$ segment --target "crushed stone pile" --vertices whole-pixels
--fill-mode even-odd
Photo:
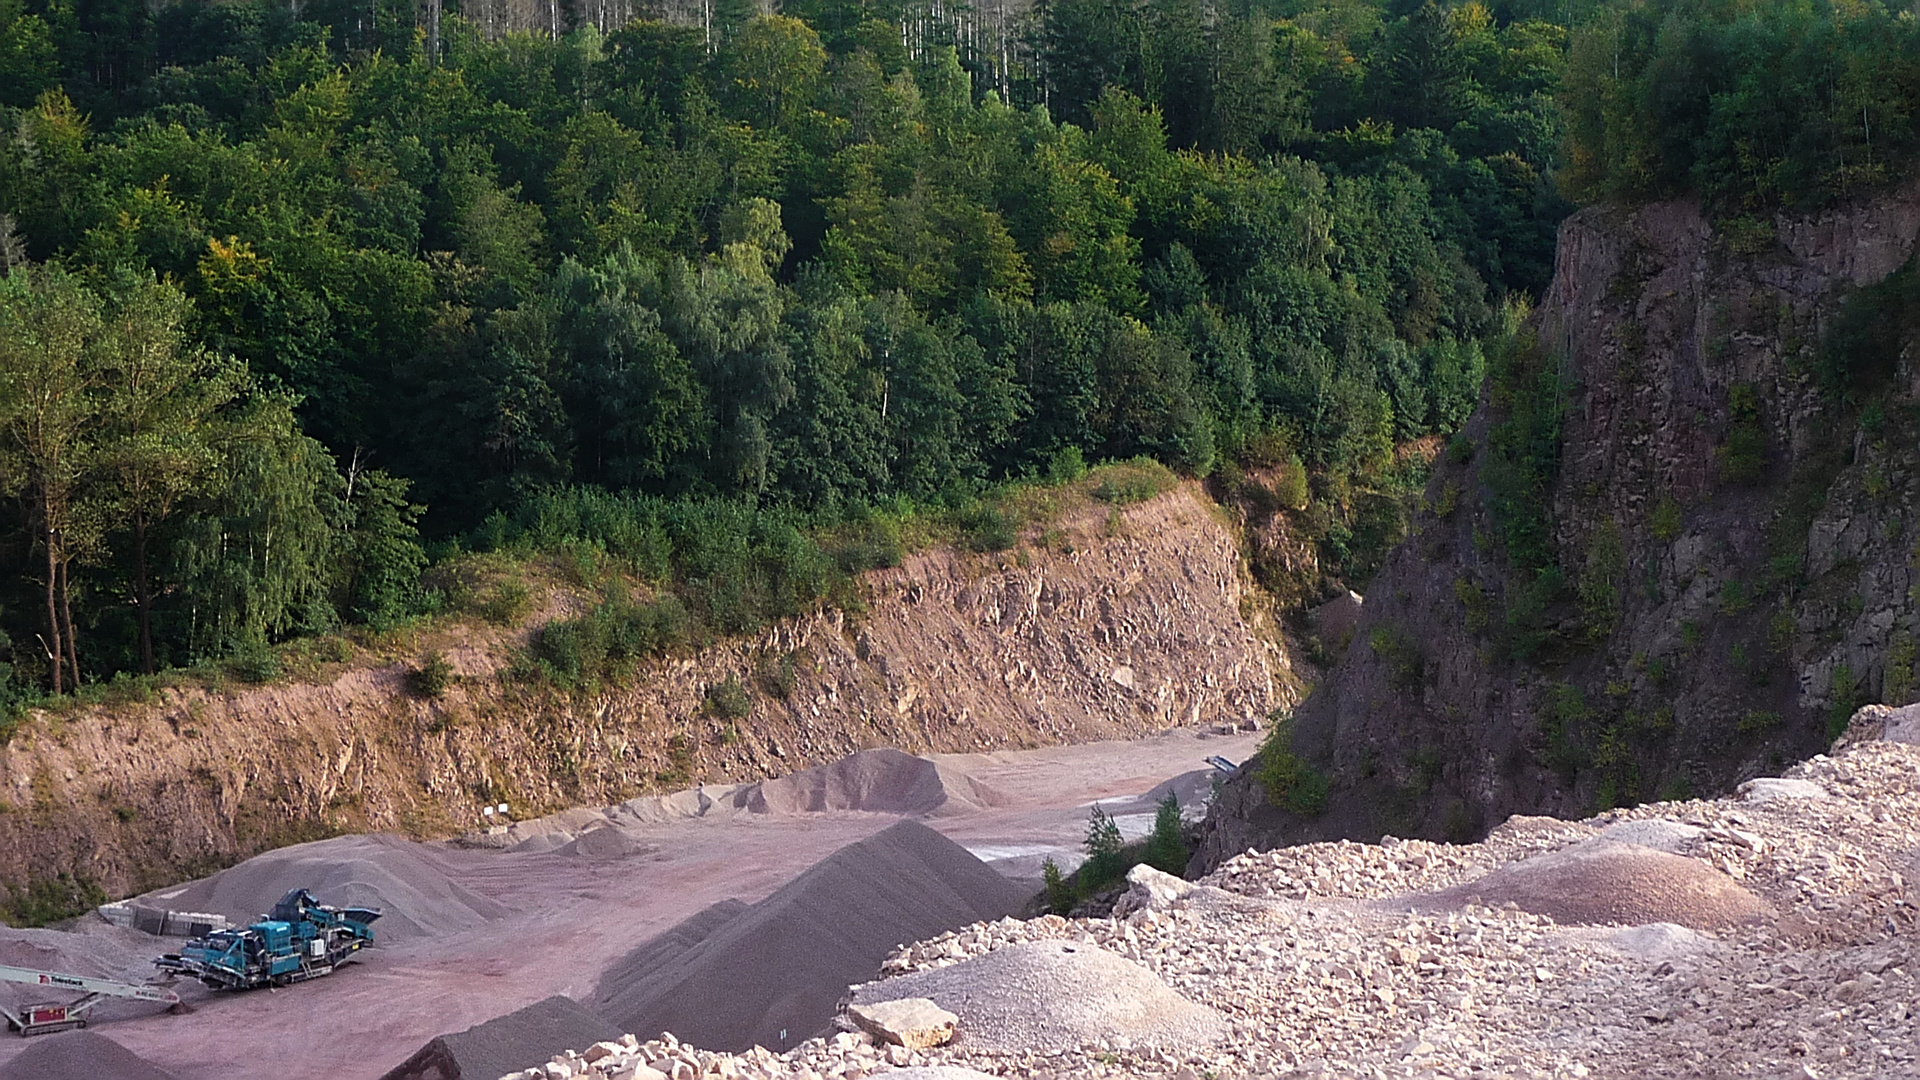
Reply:
[[[1706,931],[1761,920],[1772,913],[1764,901],[1720,870],[1697,859],[1602,836],[1502,867],[1474,881],[1413,901],[1423,907],[1458,908],[1468,902],[1495,907],[1509,905],[1568,924],[1632,925],[1672,923]]]
[[[389,834],[347,836],[302,844],[271,851],[194,882],[149,894],[135,902],[162,908],[221,913],[241,926],[258,919],[291,888],[308,887],[321,902],[337,906],[364,905],[382,908],[383,914],[375,929],[380,940],[396,941],[439,936],[472,929],[507,913],[502,905],[454,882],[431,847]]]
[[[953,767],[887,747],[857,752],[827,765],[756,784],[744,803],[751,812],[782,814],[814,813],[835,810],[852,810],[918,816],[960,813],[1002,804],[1005,798],[986,785]]]
[[[755,783],[705,785],[661,796],[642,796],[607,808],[577,808],[514,824],[498,832],[469,834],[456,841],[463,847],[503,848],[518,853],[548,853],[605,857],[643,853],[651,849],[628,831],[691,818],[729,819],[738,814],[793,816],[834,812],[860,812],[916,817],[944,817],[1008,804],[1008,796],[969,774],[955,762],[919,757],[890,747],[858,751],[830,764]]]
[[[965,1008],[952,1044],[913,1052],[847,1030],[777,1053],[719,1054],[661,1038],[601,1069],[578,1054],[543,1066],[540,1077],[690,1078],[710,1074],[753,1080],[852,1080],[919,1067],[965,1067],[996,1075],[1039,1078],[1498,1077],[1540,1079],[1725,1077],[1874,1078],[1920,1075],[1920,746],[1867,735],[1724,799],[1647,804],[1576,823],[1516,816],[1478,844],[1459,846],[1385,838],[1380,844],[1325,843],[1238,856],[1195,888],[1141,896],[1126,919],[1000,919],[947,932],[896,951],[882,966],[884,980],[854,992],[881,998],[911,997],[918,979],[1041,942],[1106,952],[1150,972],[1180,997],[1223,1016],[1226,1034],[1219,1042],[1139,1047],[1125,1036],[1038,1035],[1027,1045],[970,1043]],[[1422,899],[1479,882],[1482,898],[1524,873],[1567,888],[1592,866],[1588,854],[1626,845],[1688,861],[1732,881],[1767,908],[1753,917],[1699,929],[1664,920],[1613,926],[1607,910],[1578,911],[1572,924],[1507,901],[1438,911]]]
[[[462,1031],[436,1037],[396,1068],[384,1074],[381,1080],[488,1080],[542,1062],[568,1048],[619,1036],[618,1031],[607,1021],[564,995],[557,995]]]
[[[155,976],[152,960],[158,953],[154,937],[138,931],[95,923],[86,926],[86,934],[48,929],[0,927],[0,965],[131,982],[146,982]],[[0,982],[0,1002],[16,1008],[28,1003],[67,1000],[77,997],[31,984]],[[131,1012],[151,1011],[152,1005],[124,1007]]]
[[[0,1066],[0,1080],[174,1080],[173,1075],[140,1057],[108,1037],[86,1030],[78,1030],[34,1037],[25,1050]]]
[[[733,1050],[759,1045],[785,1049],[828,1028],[845,987],[874,977],[882,960],[902,943],[1018,910],[1029,898],[1026,890],[993,871],[965,849],[924,825],[906,819],[865,840],[842,848],[760,902],[743,909],[710,908],[669,934],[666,943],[647,943],[608,969],[595,996],[596,1007],[628,1031],[671,1031],[697,1045]]]
[[[855,1003],[925,997],[960,1018],[965,1030],[956,1041],[963,1049],[1012,1054],[1025,1047],[1124,1043],[1130,1047],[1201,1046],[1220,1040],[1228,1026],[1215,1011],[1187,1001],[1146,968],[1103,948],[1056,940],[1011,945],[950,966],[923,971],[859,988],[852,997]]]

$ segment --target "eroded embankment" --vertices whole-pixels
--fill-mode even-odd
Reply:
[[[0,881],[16,886],[65,874],[119,896],[274,846],[339,831],[393,830],[429,838],[467,830],[487,803],[508,802],[518,815],[613,801],[696,782],[764,778],[882,744],[912,751],[969,751],[1130,736],[1175,725],[1259,716],[1291,696],[1283,651],[1255,631],[1235,535],[1196,487],[1188,486],[1127,508],[1081,507],[1009,551],[984,556],[932,548],[867,578],[863,614],[828,611],[784,623],[757,638],[731,641],[648,665],[624,688],[585,697],[503,677],[527,632],[457,626],[444,652],[460,677],[438,701],[410,695],[405,663],[350,667],[329,681],[215,690],[165,690],[155,702],[30,719],[0,755]],[[751,690],[751,713],[731,720],[707,706],[708,688],[732,678]]]

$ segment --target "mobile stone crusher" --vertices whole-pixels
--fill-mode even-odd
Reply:
[[[213,989],[247,989],[268,986],[284,986],[327,975],[374,942],[371,924],[383,914],[379,909],[358,907],[337,908],[319,903],[306,888],[288,891],[263,920],[242,929],[216,930],[188,940],[179,953],[162,956],[154,962],[164,972],[192,976]]]

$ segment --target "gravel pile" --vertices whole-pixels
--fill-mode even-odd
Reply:
[[[602,977],[593,1005],[625,1030],[670,1031],[706,1046],[738,1051],[758,1044],[783,1050],[831,1028],[837,1004],[849,983],[870,979],[899,942],[1020,909],[1028,894],[952,841],[917,821],[903,820],[872,837],[843,848],[753,906],[716,905],[688,920],[659,941],[646,943],[613,965]]]
[[[1122,1042],[1130,1046],[1192,1047],[1214,1043],[1226,1034],[1226,1025],[1218,1013],[1184,999],[1147,969],[1104,948],[1057,940],[1008,945],[952,967],[928,970],[869,985],[853,994],[855,1004],[904,998],[926,998],[966,1020],[965,1032],[956,1040],[958,1049],[1006,1054],[1034,1046],[1070,1046]]]
[[[1319,844],[1234,858],[1199,887],[1143,902],[1123,920],[1042,918],[981,923],[897,950],[881,968],[891,978],[855,991],[869,999],[903,997],[928,974],[1038,942],[1065,943],[1139,965],[1180,996],[1225,1018],[1226,1038],[1142,1048],[1123,1035],[1058,1032],[1021,1046],[969,1042],[965,1002],[955,1043],[923,1052],[881,1046],[850,1032],[807,1042],[786,1054],[708,1055],[660,1040],[596,1066],[579,1057],[548,1065],[540,1076],[604,1076],[690,1080],[703,1076],[848,1080],[913,1066],[962,1066],[997,1075],[1063,1080],[1100,1077],[1448,1077],[1452,1078],[1920,1077],[1920,746],[1873,740],[1797,766],[1783,779],[1753,782],[1729,799],[1644,805],[1575,823],[1516,817],[1479,844],[1459,847],[1416,841]],[[1630,844],[1686,861],[1688,879],[1732,882],[1764,906],[1753,919],[1690,929],[1667,920],[1631,926],[1559,921],[1511,903],[1491,907],[1470,897],[1518,874],[1568,869],[1571,889],[1589,852]],[[1457,910],[1434,910],[1432,897],[1468,894]],[[1575,920],[1605,919],[1605,910],[1562,912]]]
[[[259,919],[291,888],[307,888],[324,903],[336,906],[367,905],[384,911],[374,930],[379,941],[390,942],[432,937],[469,930],[507,913],[502,905],[454,882],[433,847],[388,834],[341,836],[270,851],[191,883],[148,894],[133,902],[156,908],[220,913],[241,927]]]
[[[174,1080],[173,1075],[148,1062],[113,1040],[90,1031],[78,1030],[34,1037],[26,1049],[0,1067],[0,1080]]]

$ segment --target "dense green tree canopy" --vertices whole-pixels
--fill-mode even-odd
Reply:
[[[1478,394],[1483,339],[1545,284],[1564,201],[1698,187],[1739,211],[1831,197],[1891,178],[1911,149],[1915,22],[1878,4],[1436,0],[1054,0],[1030,9],[878,0],[805,0],[763,16],[746,3],[706,5],[695,25],[607,20],[607,8],[446,5],[443,20],[409,4],[0,0],[0,478],[13,499],[0,514],[0,663],[39,688],[232,653],[345,620],[395,620],[419,609],[423,542],[494,535],[534,504],[646,506],[647,521],[700,521],[776,552],[799,521],[827,529],[886,499],[949,503],[1067,461],[1148,455],[1195,476],[1236,459],[1294,461],[1316,477],[1309,500],[1336,565],[1359,536],[1393,533],[1354,516],[1408,490],[1394,447],[1459,425]]]

